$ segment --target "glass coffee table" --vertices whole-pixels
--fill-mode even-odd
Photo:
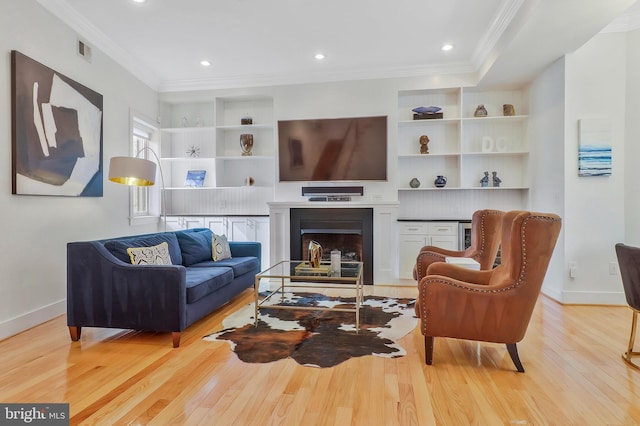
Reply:
[[[340,271],[336,272],[332,270],[330,261],[321,261],[317,268],[312,268],[308,261],[292,260],[286,260],[279,262],[256,275],[254,288],[255,306],[255,325],[258,325],[260,308],[276,309],[321,310],[349,312],[355,312],[356,330],[359,330],[359,312],[363,297],[363,289],[362,262],[350,261],[341,261],[340,266]],[[321,289],[336,288],[354,290],[356,303],[354,308],[340,308],[309,306],[265,305],[275,294],[284,299],[285,290],[294,288]],[[260,301],[259,296],[259,288],[261,280],[267,280],[270,285],[265,297]]]

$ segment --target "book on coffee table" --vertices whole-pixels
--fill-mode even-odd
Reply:
[[[475,261],[474,259],[462,257],[445,257],[446,263],[452,264],[469,269],[476,270],[480,270],[480,266],[479,262]]]

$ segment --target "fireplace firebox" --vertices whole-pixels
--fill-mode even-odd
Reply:
[[[363,284],[373,284],[373,209],[369,208],[295,208],[290,210],[290,251],[292,259],[306,260],[308,255],[308,246],[311,239],[316,241],[323,247],[323,260],[330,260],[330,251],[337,250],[341,251],[343,261],[363,261]]]

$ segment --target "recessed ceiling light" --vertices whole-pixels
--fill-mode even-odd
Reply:
[[[139,3],[144,3],[147,1],[145,0],[133,0],[134,2]]]
[[[314,57],[316,58],[314,59],[321,60],[325,59],[325,55],[322,53],[317,53]]]
[[[448,44],[444,44],[441,48],[442,51],[449,51],[453,49],[453,46],[454,45],[446,43]]]
[[[200,60],[200,64],[205,67],[207,67],[211,65],[210,61],[206,60],[202,60],[201,62]]]

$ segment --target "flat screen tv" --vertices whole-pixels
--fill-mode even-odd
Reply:
[[[278,121],[279,180],[283,182],[290,181],[387,181],[387,117],[383,116],[368,117],[291,120]]]

